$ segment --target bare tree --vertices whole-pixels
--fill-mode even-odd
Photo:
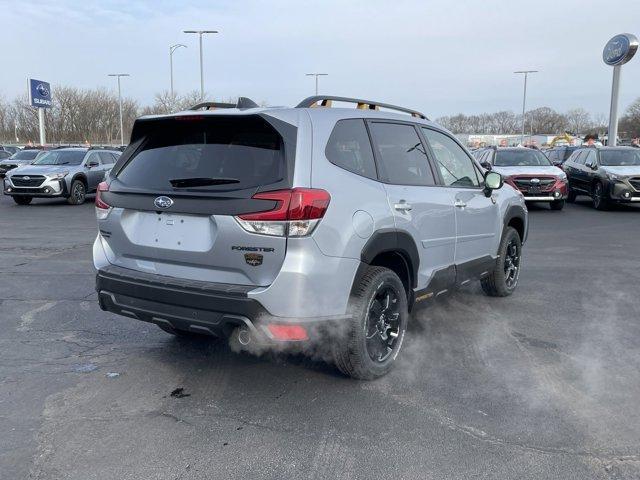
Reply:
[[[628,107],[620,121],[619,129],[621,134],[635,138],[640,136],[640,98],[638,98]]]
[[[593,124],[593,120],[589,112],[582,108],[574,108],[567,111],[565,115],[566,119],[567,130],[574,135],[579,135],[587,132]]]

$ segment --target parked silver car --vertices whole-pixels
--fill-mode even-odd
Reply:
[[[100,305],[102,309],[156,324],[173,335],[200,334],[228,337],[238,346],[308,346],[329,349],[339,369],[354,378],[371,379],[387,373],[401,350],[410,312],[458,286],[479,278],[487,295],[506,296],[515,290],[520,274],[522,245],[527,237],[527,212],[523,198],[495,172],[485,173],[453,135],[414,110],[364,100],[335,97],[310,97],[294,108],[262,108],[242,97],[238,106],[204,104],[189,112],[139,118],[133,127],[131,143],[98,190],[96,208],[99,230],[93,251]],[[335,101],[360,108],[328,108]]]
[[[18,166],[30,164],[48,152],[47,150],[39,149],[25,148],[25,149],[16,151],[7,158],[0,160],[0,178],[4,178],[8,171],[18,167]]]
[[[98,185],[104,178],[105,172],[114,165],[121,152],[113,150],[73,147],[71,148],[60,148],[48,151],[30,164],[18,167],[9,171],[4,180],[4,194],[12,196],[15,202],[20,205],[27,205],[35,198],[66,197],[69,204],[80,204],[84,202],[87,194],[96,191]]]

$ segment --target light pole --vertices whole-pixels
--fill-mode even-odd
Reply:
[[[532,70],[527,70],[525,71],[515,71],[514,74],[524,74],[524,90],[523,97],[522,120],[522,125],[521,144],[524,144],[525,128],[525,112],[526,104],[527,82],[528,74],[533,73],[538,73],[538,71]]]
[[[123,120],[122,106],[121,87],[121,80],[120,82],[121,77],[127,77],[131,75],[124,73],[119,73],[117,74],[108,74],[108,76],[113,77],[117,77],[118,91],[119,111],[120,127],[121,145],[124,145]]]
[[[172,56],[175,51],[176,50],[181,47],[187,48],[185,45],[181,44],[174,44],[169,47],[170,65],[170,93],[173,100],[174,90],[173,69],[173,67]]]
[[[314,76],[315,78],[315,94],[317,97],[318,93],[318,77],[321,76],[328,76],[328,74],[326,73],[307,73],[306,76]]]
[[[203,59],[202,38],[203,34],[216,34],[220,32],[212,30],[186,30],[182,33],[194,34],[198,34],[199,38],[199,46],[200,68],[201,100],[204,100],[204,84],[203,63]]]

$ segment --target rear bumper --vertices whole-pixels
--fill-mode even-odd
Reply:
[[[255,287],[178,279],[154,274],[145,273],[111,265],[99,269],[96,278],[96,287],[99,297],[99,303],[102,310],[171,328],[229,338],[238,327],[249,332],[254,342],[265,344],[284,343],[274,338],[267,327],[269,324],[286,325],[301,325],[306,329],[310,341],[329,334],[335,327],[334,323],[342,321],[347,316],[310,318],[286,318],[273,316],[256,300],[248,297],[248,293]]]

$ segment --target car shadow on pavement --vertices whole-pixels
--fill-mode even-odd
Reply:
[[[78,205],[69,205],[66,199],[62,198],[34,198],[32,202],[28,205],[20,205],[14,204],[10,207],[27,209],[37,207],[68,207],[70,208],[80,206]],[[81,205],[86,205],[88,204],[93,205],[94,201],[94,194],[87,194],[86,201]]]

